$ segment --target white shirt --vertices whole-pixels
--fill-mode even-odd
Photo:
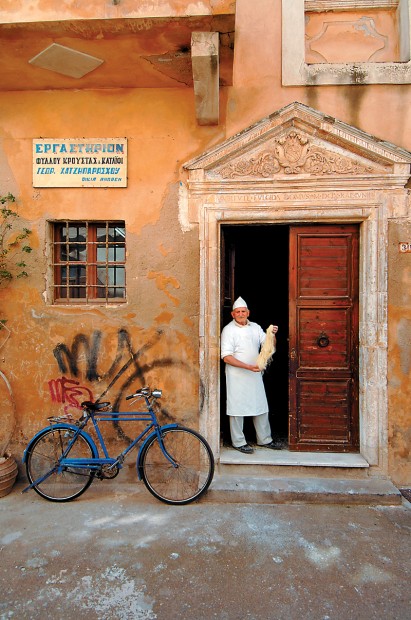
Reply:
[[[227,414],[231,416],[254,416],[263,414],[268,412],[268,405],[261,372],[256,372],[226,364]],[[255,364],[261,347],[265,339],[265,333],[258,324],[249,321],[244,327],[233,321],[222,329],[221,340],[221,358],[231,355],[237,359],[247,364]]]

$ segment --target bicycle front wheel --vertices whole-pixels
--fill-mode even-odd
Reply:
[[[32,445],[27,455],[26,468],[27,476],[31,484],[49,474],[44,480],[33,486],[34,490],[44,498],[51,501],[62,502],[69,501],[81,495],[92,483],[94,476],[94,472],[86,468],[82,469],[66,467],[62,470],[57,469],[60,459],[75,431],[67,428],[55,428],[45,430]],[[83,458],[92,459],[94,455],[92,446],[86,437],[79,435],[67,455],[70,458]]]
[[[214,472],[214,460],[212,452],[206,440],[195,431],[182,427],[168,429],[162,432],[162,440],[164,447],[172,462],[165,455],[156,436],[149,440],[141,456],[140,465],[141,476],[148,490],[158,499],[168,504],[186,504],[200,498],[208,488],[212,480]]]

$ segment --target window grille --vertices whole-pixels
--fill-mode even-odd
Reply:
[[[126,285],[125,262],[126,245],[125,240],[125,222],[95,222],[81,221],[77,222],[67,221],[53,224],[53,263],[54,281],[53,286],[55,303],[118,303],[126,300]]]

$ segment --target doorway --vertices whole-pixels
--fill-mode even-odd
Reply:
[[[290,225],[232,225],[221,226],[221,322],[224,326],[230,321],[233,301],[239,296],[244,298],[250,310],[250,320],[256,322],[265,330],[271,324],[279,325],[276,354],[263,377],[268,401],[270,422],[273,438],[280,441],[292,451],[354,452],[359,450],[358,368],[359,226],[354,224]],[[222,361],[220,380],[221,441],[223,445],[230,445],[229,423],[225,411],[225,369]],[[254,443],[255,436],[252,418],[246,418],[244,427],[247,440]]]
[[[221,326],[225,325],[232,320],[231,313],[233,300],[240,296],[244,298],[250,310],[250,320],[259,324],[265,332],[270,324],[278,325],[277,349],[272,361],[263,377],[270,413],[270,421],[273,437],[279,438],[286,447],[288,440],[288,281],[289,225],[226,225],[222,227],[221,242],[222,287],[221,296]],[[221,366],[221,398],[220,407],[221,417],[220,424],[222,445],[231,445],[228,418],[225,412],[225,369],[222,361]],[[252,443],[255,439],[254,427],[251,418],[245,418],[245,435]]]

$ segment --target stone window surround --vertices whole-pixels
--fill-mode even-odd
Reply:
[[[353,0],[282,0],[282,85],[287,86],[307,85],[305,86],[355,84],[411,84],[411,0]],[[306,64],[305,59],[305,11],[346,10],[373,8],[392,8],[397,6],[400,16],[400,52],[404,62],[380,63],[328,63]]]

